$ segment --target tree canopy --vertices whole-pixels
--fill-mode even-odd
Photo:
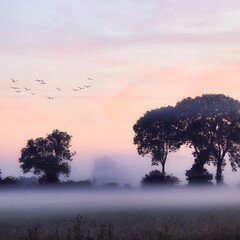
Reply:
[[[188,145],[194,148],[193,154],[196,158],[196,163],[203,166],[206,163],[212,163],[217,167],[216,180],[220,184],[223,180],[222,171],[228,156],[233,172],[240,166],[240,103],[239,101],[221,94],[207,94],[194,98],[188,98],[183,100],[176,105],[176,110],[178,114],[178,119],[185,133],[185,138]]]
[[[173,107],[168,106],[162,108],[149,111],[142,117],[136,123],[133,128],[135,133],[134,142],[137,146],[138,153],[143,156],[149,154],[151,157],[152,165],[157,165],[161,164],[162,168],[162,173],[165,173],[165,165],[167,158],[168,154],[175,151],[181,147],[181,143],[176,126],[176,121],[175,112]]]
[[[32,139],[28,140],[26,147],[21,150],[21,157],[19,158],[20,166],[24,173],[32,172],[33,173],[40,176],[40,182],[45,183],[55,183],[59,182],[59,176],[62,174],[69,177],[70,171],[70,166],[68,162],[72,160],[72,158],[75,153],[70,151],[70,143],[72,137],[65,132],[62,132],[58,130],[54,130],[51,134],[48,134],[46,138],[42,138]]]

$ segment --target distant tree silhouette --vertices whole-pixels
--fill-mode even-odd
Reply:
[[[15,185],[20,184],[17,178],[10,176],[8,176],[4,178],[1,178],[0,183],[2,185]]]
[[[70,180],[68,181],[60,183],[63,185],[74,186],[86,188],[89,188],[94,186],[92,182],[90,180],[86,180],[76,181]]]
[[[38,183],[38,178],[34,176],[30,177],[23,177],[21,176],[17,178],[18,181],[21,185],[26,186],[30,186],[37,185]]]
[[[133,127],[135,134],[134,139],[134,143],[137,147],[138,153],[143,156],[150,154],[151,158],[152,165],[157,165],[161,164],[163,176],[165,176],[165,166],[168,154],[175,151],[179,149],[182,143],[178,135],[179,132],[176,128],[176,124],[175,109],[169,106],[149,111],[143,116],[139,119]]]
[[[19,158],[20,166],[24,173],[32,172],[35,174],[40,176],[39,182],[44,183],[55,183],[59,182],[59,175],[63,174],[68,177],[70,173],[70,166],[68,162],[72,160],[72,156],[76,153],[70,151],[70,143],[72,137],[65,132],[62,132],[58,130],[55,130],[45,138],[38,138],[34,140],[32,139],[28,140],[26,147],[21,150],[21,157]]]
[[[193,154],[199,171],[204,172],[203,164],[212,162],[217,168],[216,175],[215,177],[218,184],[223,183],[223,177],[222,172],[225,165],[226,165],[227,156],[229,160],[233,171],[237,171],[237,167],[240,167],[240,102],[234,99],[221,94],[208,94],[193,98],[188,98],[183,100],[176,105],[176,109],[178,117],[179,127],[184,133],[184,138],[188,145],[194,148]]]
[[[150,186],[159,185],[165,185],[163,184],[170,185],[177,184],[181,181],[178,178],[172,175],[167,175],[163,173],[158,170],[154,170],[147,174],[142,178],[141,182],[142,186],[146,186],[146,185]]]

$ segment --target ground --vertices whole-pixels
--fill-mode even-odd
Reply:
[[[129,240],[164,240],[177,239],[181,240],[185,239],[194,240],[202,239],[211,240],[218,240],[240,239],[240,210],[237,207],[220,209],[218,208],[198,209],[189,208],[181,209],[170,209],[128,210],[84,212],[58,215],[57,213],[53,214],[39,213],[33,216],[26,216],[18,217],[2,215],[0,225],[0,232],[1,240],[63,240],[70,240],[72,239],[77,240],[93,239],[106,240],[114,239]]]

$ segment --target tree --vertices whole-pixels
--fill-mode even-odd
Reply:
[[[222,172],[226,163],[227,156],[230,161],[233,171],[237,171],[237,167],[240,167],[240,103],[239,101],[221,94],[208,94],[193,98],[188,98],[183,100],[176,105],[176,109],[180,128],[184,132],[185,140],[189,146],[194,148],[193,154],[195,157],[195,162],[202,172],[204,164],[212,162],[217,168],[215,177],[218,184],[223,182]]]
[[[177,121],[176,123],[175,111],[173,107],[169,106],[149,111],[137,121],[133,128],[135,133],[134,140],[134,144],[137,145],[137,150],[140,156],[144,156],[148,154],[151,156],[152,165],[157,165],[161,164],[162,168],[162,173],[165,174],[165,166],[168,154],[177,151],[180,147],[182,143],[178,135],[178,131],[176,127]]]
[[[70,143],[72,137],[65,132],[62,132],[58,130],[55,130],[45,138],[38,138],[34,140],[32,139],[28,140],[26,147],[21,150],[21,157],[19,158],[20,166],[24,173],[32,172],[35,174],[40,176],[39,182],[44,183],[55,183],[59,182],[59,178],[62,173],[66,176],[69,176],[70,172],[70,166],[68,161],[71,161],[75,153],[69,150],[71,146]]]
[[[159,185],[167,184],[168,186],[168,184],[172,185],[177,184],[181,181],[178,178],[172,175],[167,175],[163,173],[158,170],[154,170],[147,174],[142,178],[141,182],[142,186],[147,186],[145,185],[151,186],[156,185],[154,186],[161,184]]]

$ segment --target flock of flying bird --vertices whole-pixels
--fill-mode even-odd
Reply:
[[[17,93],[23,92],[23,90],[28,92],[29,91],[31,95],[36,95],[37,93],[33,91],[33,89],[25,87],[20,88],[20,87],[13,86],[9,87],[14,90]],[[77,87],[72,89],[72,91],[77,92],[81,90],[87,89],[93,86],[94,85],[84,85],[80,87],[79,86]],[[40,85],[47,85],[47,81],[46,83],[45,81],[40,79],[37,79],[34,81]],[[15,79],[10,79],[10,81],[14,84],[19,81]],[[46,98],[53,101],[54,97],[47,96]],[[55,88],[59,91],[62,91],[62,88],[57,87]],[[88,77],[87,80],[92,81],[95,79]]]

